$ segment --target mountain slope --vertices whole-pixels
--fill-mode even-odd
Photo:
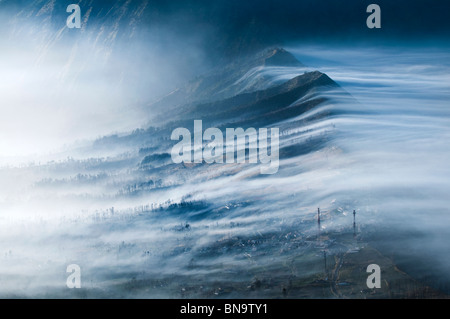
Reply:
[[[86,274],[92,274],[92,285],[101,288],[88,291],[93,295],[128,296],[175,296],[186,285],[201,282],[207,290],[215,289],[216,282],[226,289],[239,289],[224,296],[249,296],[244,290],[260,277],[275,283],[267,292],[250,294],[254,296],[277,296],[282,286],[288,283],[286,265],[309,268],[293,286],[305,287],[304,280],[314,288],[316,279],[324,276],[322,258],[315,257],[322,247],[330,247],[330,257],[358,246],[346,239],[337,245],[331,240],[315,243],[317,228],[315,210],[318,202],[330,202],[319,190],[327,175],[329,166],[341,151],[334,144],[335,129],[333,125],[334,100],[327,95],[344,91],[325,74],[317,71],[308,72],[283,49],[270,49],[242,61],[236,61],[196,81],[201,84],[195,89],[184,91],[186,103],[170,105],[167,98],[155,126],[109,136],[97,140],[88,147],[78,150],[68,150],[64,159],[33,165],[19,170],[30,182],[26,194],[15,194],[15,202],[2,206],[2,210],[22,210],[33,215],[42,214],[50,219],[65,220],[60,228],[42,227],[19,238],[8,236],[7,246],[13,251],[33,251],[38,238],[47,246],[42,249],[45,253],[28,259],[24,267],[28,276],[35,265],[54,259],[53,267],[65,269],[62,264],[69,259],[82,264]],[[174,163],[170,152],[178,141],[171,140],[172,131],[181,126],[191,130],[196,118],[204,121],[204,128],[279,128],[279,168],[274,175],[261,174],[262,161],[255,163]],[[334,238],[333,232],[347,222],[333,204],[322,220]],[[133,277],[137,283],[160,288],[147,291],[126,288]],[[14,254],[8,261],[7,267],[22,260]],[[56,288],[48,288],[48,296],[61,294],[56,284]],[[49,279],[57,271],[46,267],[43,272]],[[192,294],[196,296],[217,296],[207,291]],[[42,290],[26,290],[29,295],[38,295]],[[9,293],[8,289],[0,289],[0,296]],[[162,288],[157,281],[171,283]],[[21,283],[23,275],[18,271],[17,277]],[[42,283],[36,280],[35,285],[38,289]],[[184,87],[192,87],[193,81]]]
[[[219,67],[204,75],[193,80],[186,85],[176,90],[150,106],[153,109],[160,109],[168,107],[177,107],[181,104],[207,102],[228,98],[239,94],[263,89],[272,86],[275,78],[270,72],[263,72],[277,68],[298,68],[298,73],[305,66],[295,58],[292,54],[281,48],[273,48],[275,49],[264,50],[246,58],[236,60],[223,67]]]
[[[307,72],[301,63],[288,52],[283,49],[276,48],[265,50],[245,59],[236,61],[222,68],[217,68],[209,73],[190,82],[172,94],[153,104],[148,107],[149,114],[155,118],[150,122],[153,126],[146,130],[137,130],[133,133],[103,138],[95,143],[103,149],[120,145],[124,147],[138,147],[144,149],[152,149],[154,154],[169,152],[173,142],[167,140],[173,130],[178,127],[185,127],[192,130],[194,120],[202,120],[205,127],[217,127],[223,130],[228,127],[279,127],[281,132],[286,130],[295,131],[301,135],[306,126],[337,114],[338,110],[324,107],[332,101],[328,94],[345,97],[350,101],[355,102],[343,89],[325,74],[318,71]],[[322,147],[316,138],[310,138],[307,145],[297,146],[295,152],[281,152],[292,155],[307,152]],[[242,81],[242,74],[246,74],[255,69],[264,69],[266,73],[256,72],[246,78],[247,82]],[[248,87],[249,82],[258,83]],[[280,148],[285,146],[282,139]],[[208,91],[210,98],[205,98]],[[145,156],[152,155],[145,152]]]

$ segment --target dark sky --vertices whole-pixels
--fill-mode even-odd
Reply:
[[[355,42],[372,44],[383,43],[391,45],[410,43],[417,45],[450,41],[450,1],[444,0],[317,0],[295,0],[283,1],[267,0],[175,1],[152,1],[149,22],[172,23],[182,33],[196,32],[203,27],[213,26],[214,30],[210,45],[231,55],[235,53],[276,44],[284,45],[292,42],[333,43],[351,43]],[[367,16],[366,9],[370,3],[377,3],[381,8],[382,29],[369,29],[366,25]]]
[[[246,51],[278,44],[283,45],[291,43],[308,42],[326,44],[362,42],[371,44],[384,43],[392,44],[403,43],[412,43],[416,45],[440,42],[450,43],[450,0],[292,0],[150,0],[145,12],[142,23],[154,30],[161,26],[171,29],[176,35],[188,37],[196,33],[207,34],[207,46],[215,51],[224,53],[232,56]],[[64,9],[68,4],[80,2],[81,7],[93,7],[93,15],[100,17],[115,7],[118,15],[126,0],[111,1],[107,0],[57,0],[56,5],[60,14],[56,23],[59,27],[67,15]],[[381,8],[382,29],[369,29],[366,25],[367,16],[366,9],[370,3],[377,3]],[[43,6],[49,0],[3,0],[2,5],[12,5],[21,10],[31,5]],[[129,7],[139,7],[144,0],[131,0]]]
[[[255,0],[202,1],[187,1],[152,1],[151,5],[163,18],[167,15],[180,14],[189,17],[199,25],[202,23],[213,24],[228,38],[235,38],[247,33],[257,36],[262,41],[300,39],[313,39],[318,37],[326,39],[333,39],[338,41],[358,38],[363,40],[367,39],[406,40],[416,41],[439,38],[448,39],[450,35],[450,1],[442,0],[345,0],[297,0],[293,1]],[[372,3],[380,4],[382,15],[382,28],[377,30],[368,29],[366,25],[366,7]]]

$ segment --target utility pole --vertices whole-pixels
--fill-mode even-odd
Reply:
[[[353,210],[353,236],[356,237],[356,212],[357,211]]]
[[[318,227],[317,232],[317,238],[319,242],[320,240],[321,233],[320,218],[320,208],[318,208],[317,211],[317,223]]]

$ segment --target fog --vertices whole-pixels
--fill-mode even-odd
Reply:
[[[344,180],[349,185],[360,185],[354,188],[370,187],[371,191],[386,189],[391,192],[395,189],[407,189],[424,195],[423,208],[427,207],[442,217],[448,215],[440,209],[446,200],[444,195],[448,190],[448,178],[449,168],[446,164],[450,150],[448,143],[450,128],[448,116],[450,109],[449,101],[450,95],[450,66],[447,52],[435,50],[405,47],[401,48],[345,50],[303,49],[295,50],[299,59],[307,60],[311,56],[310,65],[313,65],[315,57],[319,62],[314,66],[326,73],[359,101],[366,114],[338,116],[335,121],[338,132],[337,145],[344,150],[346,160],[359,165],[348,166],[353,173]],[[403,199],[391,193],[397,206],[401,201],[407,210],[416,210],[418,203],[410,204],[418,199],[415,195],[406,193]],[[388,200],[380,200],[387,208],[390,204]],[[428,213],[421,213],[422,219],[428,219]],[[437,206],[427,206],[434,201]],[[323,63],[324,59],[334,63]],[[342,192],[346,189],[339,187]]]
[[[3,163],[13,156],[39,155],[60,150],[63,146],[117,132],[122,132],[146,126],[151,120],[153,111],[147,107],[153,101],[160,98],[206,68],[209,62],[201,50],[202,34],[196,33],[189,37],[178,35],[166,25],[149,27],[142,23],[139,29],[127,21],[127,16],[104,22],[100,18],[84,16],[82,29],[69,29],[62,23],[58,26],[57,14],[50,9],[34,16],[3,9],[0,16],[3,21],[0,36],[0,157]],[[110,33],[104,31],[109,26],[113,29]]]
[[[375,235],[378,245],[398,255],[400,265],[421,279],[432,279],[448,289],[449,278],[445,271],[450,265],[448,242],[449,237],[447,229],[450,218],[448,195],[450,188],[450,169],[447,163],[450,156],[449,136],[450,132],[450,67],[448,50],[435,48],[405,47],[334,49],[310,48],[292,48],[298,58],[326,73],[355,97],[369,114],[354,116],[339,116],[335,123],[338,131],[337,144],[344,151],[340,159],[344,161],[339,178],[328,180],[327,185],[323,190],[328,195],[352,195],[369,206],[368,213],[372,214],[376,212],[379,236]]]
[[[266,67],[254,69],[235,84],[247,89],[265,78],[262,88],[277,84],[312,70],[324,72],[351,95],[336,89],[313,90],[295,103],[303,103],[325,96],[326,101],[306,113],[270,126],[280,128],[280,149],[290,145],[308,146],[308,141],[325,140],[318,148],[301,155],[280,157],[279,172],[270,176],[259,176],[260,166],[247,164],[207,165],[184,168],[161,165],[162,169],[143,171],[137,149],[132,146],[113,156],[81,156],[70,148],[76,140],[83,140],[87,146],[95,138],[115,132],[125,132],[149,125],[154,115],[148,107],[153,101],[209,67],[200,32],[185,40],[161,26],[157,35],[145,27],[132,39],[119,38],[114,46],[96,40],[95,26],[90,36],[72,35],[56,39],[48,36],[57,31],[52,24],[33,34],[34,24],[21,21],[20,28],[17,24],[3,29],[0,39],[0,127],[0,153],[6,165],[0,171],[1,296],[6,296],[133,297],[138,296],[169,297],[178,296],[182,282],[162,291],[160,281],[183,277],[206,284],[216,281],[251,281],[259,266],[269,268],[278,262],[287,262],[299,254],[319,260],[311,238],[317,234],[316,211],[319,206],[325,211],[321,227],[329,231],[351,231],[351,211],[357,210],[358,224],[373,244],[401,255],[400,250],[409,251],[411,259],[402,264],[421,279],[411,263],[431,265],[423,274],[428,277],[438,271],[441,277],[449,265],[447,228],[450,221],[447,195],[450,190],[449,145],[450,58],[448,50],[410,47],[318,47],[294,45],[288,48],[307,67],[303,68]],[[77,295],[65,288],[65,266],[75,262],[82,267],[84,290]],[[38,163],[39,155],[56,153],[64,144],[68,158]],[[294,253],[282,254],[295,246],[282,240],[294,235],[303,240]],[[274,237],[260,250],[247,241]],[[132,190],[150,181],[160,187],[138,192]],[[127,289],[141,279],[150,291]],[[24,164],[7,160],[12,156],[27,156]],[[171,152],[165,145],[150,145],[162,152]],[[304,276],[314,272],[305,259]],[[228,248],[234,241],[242,241],[238,248]],[[78,31],[61,28],[59,35]],[[410,233],[393,242],[390,238]],[[317,114],[330,114],[314,121]],[[180,208],[171,204],[190,203]]]

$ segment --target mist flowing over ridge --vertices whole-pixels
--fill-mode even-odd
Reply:
[[[440,30],[430,37],[431,48],[405,35],[406,46],[390,43],[408,31],[419,35],[421,28],[388,21],[397,12],[396,5],[383,4],[383,29],[378,33],[359,29],[361,20],[350,20],[326,33],[339,19],[330,19],[333,11],[348,17],[365,10],[365,5],[351,1],[347,11],[304,1],[296,3],[264,1],[259,3],[216,2],[205,5],[201,2],[115,1],[82,0],[82,29],[70,30],[65,25],[67,1],[40,0],[22,1],[1,0],[0,16],[7,24],[0,31],[0,233],[0,297],[125,298],[284,298],[393,298],[447,297],[450,292],[448,233],[449,145],[450,56],[445,46],[448,23],[441,20],[443,9],[423,30]],[[173,162],[171,133],[180,126],[193,133],[195,120],[202,120],[203,129],[252,128],[279,128],[279,168],[276,174],[262,175],[260,162],[250,163],[250,149],[245,152],[246,163]],[[365,285],[367,263],[380,264],[386,285],[374,292]],[[66,288],[66,265],[78,264],[83,272],[83,289],[73,291]],[[358,46],[346,38],[365,39],[371,35],[372,45]],[[317,16],[302,10],[309,3],[325,23],[317,25]],[[415,12],[424,6],[414,1],[407,12]],[[386,32],[391,33],[382,46],[377,45]]]
[[[65,260],[74,260],[80,258],[68,240],[72,233],[54,229],[66,218],[75,232],[81,231],[85,234],[81,244],[89,252],[84,258],[89,273],[96,273],[103,282],[98,284],[115,296],[123,292],[112,287],[108,277],[113,274],[127,280],[123,270],[132,271],[147,264],[163,271],[149,273],[145,280],[158,280],[174,272],[189,281],[190,273],[201,278],[221,271],[215,256],[221,249],[215,246],[230,245],[229,241],[222,242],[222,236],[233,228],[232,242],[242,236],[252,238],[253,229],[258,229],[257,236],[274,236],[278,220],[290,230],[298,210],[291,210],[298,196],[314,184],[308,171],[314,167],[320,167],[324,156],[338,156],[339,150],[331,145],[335,129],[332,117],[341,111],[332,107],[339,95],[344,100],[356,102],[330,78],[321,72],[309,70],[284,49],[273,48],[219,69],[196,79],[183,88],[192,87],[192,83],[205,83],[211,99],[204,99],[203,90],[184,90],[186,104],[178,105],[170,120],[157,126],[99,139],[82,152],[74,150],[74,158],[23,167],[17,171],[5,168],[2,173],[6,177],[17,174],[23,178],[16,188],[31,187],[24,197],[10,188],[1,208],[17,215],[10,220],[19,230],[33,220],[45,220],[45,233],[38,230],[29,233],[30,238],[18,239],[14,230],[3,233],[12,253],[9,263],[14,263],[25,257],[30,247],[24,243],[36,236],[62,236],[60,243],[70,244],[70,249],[57,249],[58,253],[49,258],[56,259],[55,267]],[[261,177],[258,164],[174,164],[168,155],[174,143],[168,139],[173,129],[180,126],[189,127],[198,117],[204,121],[205,126],[228,127],[278,127],[280,131],[280,171],[272,177]],[[106,264],[113,255],[102,247],[117,244],[109,237],[121,238],[119,251],[126,250],[129,255],[127,265],[110,268],[104,278],[96,269],[103,263],[100,259],[92,260],[93,256],[100,254]],[[311,205],[316,206],[317,197],[303,201],[306,223],[295,231],[308,235],[314,228],[314,219],[308,216]],[[240,255],[224,253],[219,259],[239,271],[243,265]],[[278,247],[276,241],[271,244],[264,239],[261,263],[270,263],[263,250]],[[122,150],[113,156],[92,158],[99,149],[111,154],[111,149]],[[303,181],[310,180],[311,186],[296,187],[298,174],[304,175]],[[101,232],[101,237],[95,239],[85,225]],[[150,296],[163,296],[170,293],[170,288],[161,292],[151,291]],[[179,253],[176,244],[182,237],[186,245]],[[158,102],[167,110],[171,96]],[[126,220],[126,226],[116,229],[115,223]],[[211,78],[214,73],[228,75]],[[93,294],[104,295],[95,288]],[[38,279],[32,287],[40,287]],[[51,272],[42,275],[51,277]],[[192,268],[193,259],[197,265]],[[20,278],[20,271],[14,274]]]
[[[53,260],[52,267],[35,279],[25,295],[33,296],[43,280],[51,283],[53,294],[64,294],[53,274],[66,262],[78,262],[93,281],[85,296],[161,297],[177,295],[182,286],[192,296],[241,296],[266,296],[256,288],[241,291],[240,285],[264,285],[275,296],[289,280],[284,277],[283,262],[294,262],[302,271],[291,275],[314,285],[317,278],[328,275],[329,270],[316,266],[323,265],[322,255],[339,256],[349,250],[362,256],[367,253],[366,240],[381,248],[386,242],[375,234],[401,234],[415,224],[419,215],[411,214],[401,228],[393,220],[407,218],[387,207],[410,207],[395,195],[387,202],[386,191],[399,194],[405,191],[399,182],[391,184],[391,179],[375,178],[378,174],[392,174],[397,162],[382,164],[386,156],[374,133],[377,125],[386,125],[371,119],[382,117],[383,109],[360,103],[327,75],[292,59],[293,55],[281,48],[273,48],[198,77],[180,88],[182,96],[174,105],[171,95],[157,102],[163,113],[173,106],[172,116],[152,127],[100,138],[87,148],[74,150],[74,158],[11,170],[2,169],[3,180],[11,180],[13,175],[18,182],[16,189],[4,184],[2,211],[15,212],[16,218],[2,217],[15,227],[2,231],[9,265],[28,258],[24,265],[27,273],[40,256],[30,255],[33,246],[26,243],[40,238],[57,237],[61,245],[58,249],[50,244],[40,247],[44,257]],[[280,171],[272,176],[260,176],[258,167],[248,164],[173,164],[169,154],[173,143],[168,138],[175,127],[192,125],[200,117],[207,126],[280,127]],[[348,216],[355,207],[358,211],[358,228],[353,230],[361,241],[350,240],[352,231]],[[45,220],[45,229],[34,229],[24,237],[18,234],[22,228],[39,219]],[[316,206],[323,209],[321,228],[331,239],[316,237]],[[17,281],[4,287],[3,295],[11,294],[11,287],[24,284],[20,268],[13,273]],[[428,256],[443,268],[446,262],[428,249]],[[204,83],[209,96],[189,88],[196,87],[195,83]],[[278,63],[266,63],[267,58],[279,55],[287,58]],[[260,267],[272,269],[273,276],[261,274]],[[205,290],[197,290],[191,281],[201,281]],[[408,280],[393,270],[392,280]],[[27,186],[27,199],[15,192]],[[129,273],[134,274],[133,290],[126,289],[130,284]],[[403,131],[395,125],[385,135]],[[70,238],[81,233],[84,240],[74,242]],[[296,284],[291,283],[290,294],[297,296]],[[322,283],[334,287],[338,283],[333,279]],[[340,82],[353,77],[336,75]],[[432,238],[429,226],[421,231]],[[237,272],[243,276],[236,280],[230,280]],[[405,241],[398,241],[398,247],[404,249]],[[357,89],[354,94],[360,99],[364,97]],[[110,264],[112,259],[118,258],[123,262]],[[389,144],[384,144],[385,152],[391,152]],[[348,294],[344,288],[339,288],[340,294]],[[281,263],[272,261],[275,255]],[[390,226],[386,224],[390,212]],[[114,278],[121,278],[116,286]],[[216,286],[208,277],[215,278]],[[368,146],[375,147],[372,154]],[[425,198],[424,205],[431,203]]]

